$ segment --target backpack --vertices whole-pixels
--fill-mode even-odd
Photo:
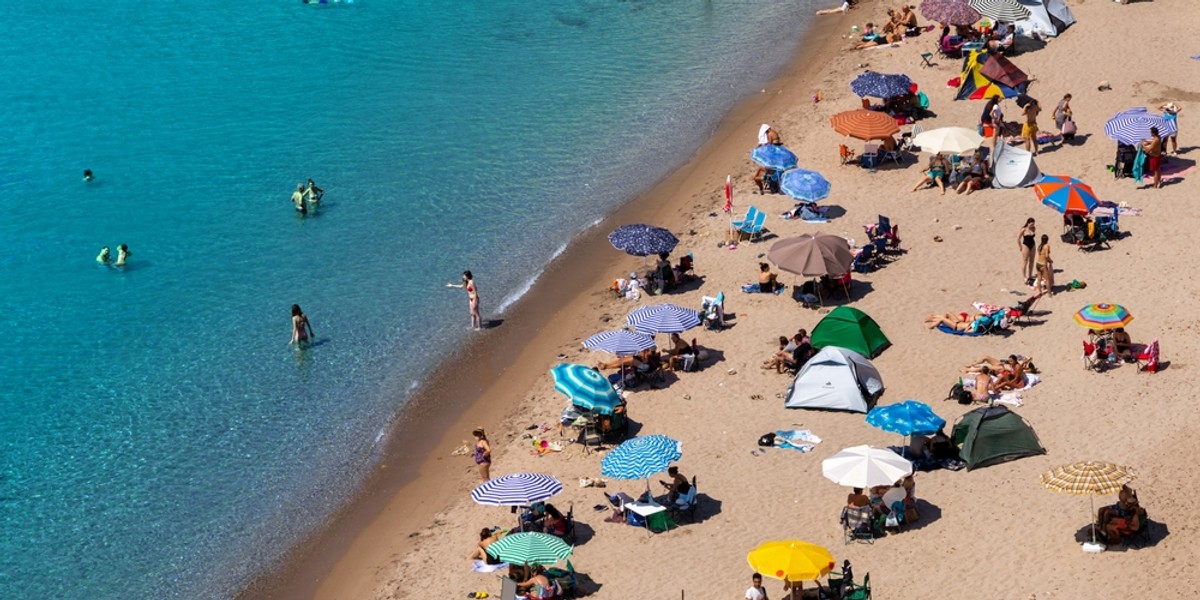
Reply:
[[[973,401],[973,395],[965,389],[960,381],[952,386],[946,399],[949,400],[954,400],[963,405],[970,405]]]

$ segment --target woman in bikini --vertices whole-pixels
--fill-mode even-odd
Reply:
[[[296,303],[291,306],[292,324],[292,332],[289,345],[295,344],[298,348],[302,349],[306,347],[310,338],[315,338],[315,334],[307,317]]]
[[[468,294],[469,309],[472,329],[477,330],[482,330],[482,322],[480,308],[480,302],[476,285],[473,280],[473,275],[471,270],[463,271],[461,284],[446,283],[446,287],[458,288],[465,289]]]
[[[492,460],[492,450],[484,429],[480,427],[474,430],[472,434],[476,439],[474,451],[474,460],[477,466],[482,479],[486,481],[490,479],[490,467]]]
[[[1039,287],[1039,293],[1045,293],[1050,296],[1053,296],[1053,288],[1054,284],[1053,273],[1053,261],[1050,254],[1051,250],[1048,235],[1042,234],[1037,253],[1036,269],[1037,275],[1036,287]]]
[[[1018,237],[1018,244],[1021,252],[1022,262],[1023,277],[1027,285],[1032,285],[1034,281],[1036,227],[1034,218],[1028,218],[1025,224],[1019,232]]]

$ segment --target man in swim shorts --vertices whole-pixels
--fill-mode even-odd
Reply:
[[[291,199],[297,211],[303,215],[307,213],[307,208],[305,202],[305,189],[303,183],[298,183],[295,192],[292,194]]]
[[[1163,149],[1163,142],[1157,127],[1150,127],[1151,138],[1142,142],[1141,146],[1146,156],[1146,166],[1145,171],[1151,174],[1153,178],[1153,186],[1156,190],[1161,187],[1161,161]]]
[[[1022,127],[1022,136],[1025,140],[1025,148],[1036,156],[1038,153],[1038,147],[1037,138],[1038,130],[1037,117],[1041,110],[1040,105],[1036,100],[1033,100],[1022,109],[1025,117],[1025,122]]]

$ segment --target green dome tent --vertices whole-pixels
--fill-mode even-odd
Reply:
[[[960,458],[967,463],[967,470],[1034,455],[1045,454],[1035,432],[1020,416],[1003,406],[980,407],[964,414],[955,425],[953,431],[953,442],[960,447]]]
[[[890,342],[873,319],[858,309],[847,306],[839,306],[826,315],[816,326],[810,335],[812,348],[819,349],[829,346],[835,346],[849,349],[869,358],[874,358],[888,346]]]

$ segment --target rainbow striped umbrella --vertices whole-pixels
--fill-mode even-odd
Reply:
[[[1034,190],[1037,197],[1044,204],[1063,214],[1080,215],[1090,214],[1100,203],[1093,189],[1086,184],[1072,177],[1060,175],[1044,175],[1034,186]]]
[[[1074,314],[1075,321],[1084,327],[1101,330],[1118,328],[1126,326],[1133,320],[1133,316],[1122,305],[1103,303],[1087,305]]]

